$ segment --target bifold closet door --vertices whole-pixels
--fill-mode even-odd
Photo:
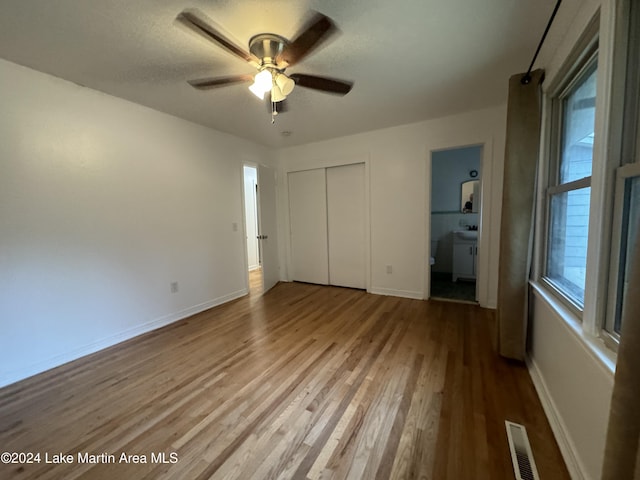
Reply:
[[[366,289],[365,246],[365,172],[364,163],[327,168],[326,173],[329,276],[329,284],[339,286],[362,289]]]
[[[325,168],[288,173],[290,224],[292,276],[293,281],[300,281],[325,285],[329,283],[328,258],[327,212],[326,181]]]

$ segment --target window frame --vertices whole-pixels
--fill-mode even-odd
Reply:
[[[597,30],[588,33],[586,42],[578,46],[577,55],[572,56],[573,60],[556,86],[549,91],[548,102],[550,112],[548,124],[548,166],[546,187],[543,191],[545,213],[543,227],[543,247],[540,262],[540,273],[539,280],[577,319],[582,320],[584,305],[580,306],[555,282],[547,276],[550,247],[550,237],[552,223],[551,208],[552,198],[557,195],[584,188],[591,187],[591,179],[593,174],[582,178],[560,183],[560,176],[562,144],[564,129],[564,106],[566,97],[571,93],[578,82],[582,81],[587,73],[595,66],[598,70],[599,42],[599,36]]]
[[[549,68],[551,81],[544,90],[543,103],[543,119],[540,143],[539,180],[537,188],[535,228],[535,256],[531,286],[599,359],[613,373],[620,339],[609,334],[607,322],[610,309],[618,308],[610,284],[612,276],[619,276],[620,255],[612,256],[614,246],[620,250],[619,237],[614,224],[614,217],[623,213],[614,204],[620,187],[616,190],[616,180],[620,169],[629,164],[640,163],[640,3],[633,0],[616,0],[615,5],[609,5],[601,12],[601,6],[595,7],[592,18],[584,23],[579,36],[558,66],[552,63]],[[598,51],[597,89],[594,145],[588,231],[587,263],[583,310],[574,308],[553,285],[545,280],[550,221],[547,189],[561,172],[556,168],[558,145],[557,117],[552,108],[552,100],[564,90],[579,67],[594,48]]]
[[[624,218],[626,203],[625,204],[626,181],[640,176],[640,162],[634,162],[623,165],[616,170],[616,179],[613,220],[609,279],[607,301],[607,312],[604,321],[602,334],[607,343],[614,342],[616,347],[620,340],[620,333],[615,331],[616,318],[623,305],[618,303],[620,291],[622,251],[623,236],[626,231],[624,223]],[[626,250],[624,253],[626,257]]]
[[[631,0],[619,0],[616,13],[615,46],[613,53],[612,88],[610,119],[608,138],[611,147],[609,161],[611,165],[610,195],[611,201],[610,211],[612,219],[610,233],[604,240],[609,248],[610,255],[603,255],[608,263],[607,276],[604,285],[606,289],[605,302],[600,321],[597,326],[599,335],[610,349],[617,352],[620,336],[614,329],[616,313],[623,306],[618,304],[618,284],[621,272],[621,245],[624,228],[622,224],[624,211],[624,197],[626,180],[640,175],[640,32],[640,4]]]

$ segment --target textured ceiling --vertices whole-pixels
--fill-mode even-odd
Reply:
[[[556,0],[322,0],[312,1],[290,0],[135,0],[15,0],[2,2],[0,21],[0,56],[7,60],[219,130],[274,147],[299,144],[497,105],[506,100],[508,76],[526,70]],[[245,83],[207,91],[196,90],[185,82],[189,79],[256,72],[252,67],[174,21],[177,14],[188,7],[203,11],[237,44],[248,50],[248,38],[258,33],[269,32],[292,38],[313,9],[331,17],[341,32],[286,73],[306,73],[354,81],[354,89],[343,98],[297,87],[288,99],[289,111],[278,116],[272,126],[266,106],[253,96]],[[284,130],[292,133],[287,138],[281,134]]]

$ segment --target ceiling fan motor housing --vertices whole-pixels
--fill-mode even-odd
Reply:
[[[285,46],[289,43],[287,39],[275,34],[266,33],[264,34],[259,34],[252,37],[249,42],[249,47],[251,54],[252,54],[261,60],[261,66],[273,67],[279,70],[286,68],[286,64],[282,65],[278,65],[277,60],[284,50]]]

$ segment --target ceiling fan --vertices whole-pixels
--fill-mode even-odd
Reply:
[[[178,15],[177,20],[229,52],[254,66],[259,71],[255,76],[247,74],[189,80],[189,84],[198,89],[211,89],[251,81],[255,82],[248,88],[260,99],[269,99],[272,118],[283,109],[284,101],[296,85],[303,87],[344,96],[351,90],[354,83],[338,79],[299,73],[286,74],[285,70],[301,61],[323,42],[336,32],[336,28],[331,19],[317,12],[313,16],[305,25],[294,39],[290,41],[283,37],[272,33],[264,33],[253,36],[249,41],[249,52],[236,45],[216,29],[201,12],[189,8]]]

